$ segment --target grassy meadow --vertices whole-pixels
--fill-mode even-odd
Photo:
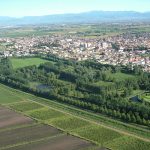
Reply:
[[[22,68],[28,66],[37,65],[37,66],[43,63],[47,62],[49,61],[39,58],[12,58],[11,60],[13,68],[15,69]]]

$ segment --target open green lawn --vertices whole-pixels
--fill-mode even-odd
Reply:
[[[39,65],[46,62],[50,62],[47,60],[46,60],[39,58],[12,58],[11,60],[13,68],[16,69],[26,67],[26,66]]]
[[[121,73],[115,73],[111,74],[111,77],[115,79],[116,81],[120,81],[130,78],[135,78],[135,76],[133,75],[123,73],[119,72]]]
[[[150,93],[145,94],[147,93],[144,94],[140,97],[142,98],[146,101],[150,102]]]
[[[133,90],[133,93],[129,96],[127,97],[130,98],[138,95],[139,96],[144,95],[142,94],[146,91],[142,90]]]
[[[144,93],[146,91],[142,90],[133,90],[133,95],[140,95]]]
[[[101,86],[107,86],[115,84],[112,82],[99,81],[95,83],[94,84],[94,85]]]

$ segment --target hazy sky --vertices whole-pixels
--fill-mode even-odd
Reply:
[[[146,11],[150,11],[150,0],[0,0],[0,16],[13,16],[17,17],[26,16],[35,16],[52,14],[69,13],[75,13],[88,11],[95,10],[103,10],[112,11],[110,10],[116,11],[120,10],[124,11],[131,10],[144,12]]]

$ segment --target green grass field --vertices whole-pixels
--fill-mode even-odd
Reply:
[[[45,108],[45,109],[33,111],[34,112],[29,112],[29,115],[33,117],[34,118],[41,120],[47,120],[56,118],[60,117],[65,116],[64,114],[57,111]]]
[[[18,96],[14,94],[16,93],[13,93],[10,91],[4,88],[3,89],[0,85],[0,104],[6,104],[11,103],[18,102],[23,100],[24,99]]]
[[[107,86],[115,84],[112,82],[99,81],[95,83],[94,84],[94,85],[101,86]]]
[[[9,37],[14,38],[19,37],[34,36],[32,35],[36,36],[39,36],[48,35],[54,32],[48,31],[44,31],[36,29],[30,28],[19,28],[17,29],[13,29],[9,30],[11,29],[6,29],[0,32],[0,37]]]
[[[25,101],[27,102],[18,103],[14,105],[13,104],[9,106],[11,107],[11,108],[16,110],[19,111],[23,112],[37,109],[44,107],[43,106],[39,104],[31,102]]]
[[[13,68],[15,69],[22,68],[28,66],[37,65],[37,66],[43,63],[48,62],[50,61],[48,61],[43,59],[37,58],[12,58],[11,60]]]
[[[146,101],[150,102],[150,93],[145,94],[147,93],[144,94],[140,97],[142,98]]]
[[[113,140],[109,143],[106,144],[108,148],[111,148],[113,150],[150,150],[150,143],[147,143],[137,139],[127,136],[124,136]]]
[[[82,120],[79,118],[78,118],[71,116],[67,115],[66,117],[62,117],[54,119],[49,121],[48,123],[52,124],[52,125],[57,127],[63,130],[68,131],[72,131],[73,133],[77,133],[73,131],[75,130],[86,126],[89,126],[90,124],[88,121]]]
[[[82,128],[78,130],[76,130],[76,134],[82,137],[85,137],[86,139],[90,139],[90,140],[95,142],[103,146],[106,146],[106,143],[108,143],[117,138],[125,136],[124,135],[119,133],[103,127],[96,125],[90,125],[92,126],[88,126],[84,128]]]
[[[113,73],[115,74],[111,74],[111,77],[115,79],[116,81],[120,81],[130,78],[135,78],[135,76],[123,73]]]

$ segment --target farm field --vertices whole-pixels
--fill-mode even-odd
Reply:
[[[29,142],[44,138],[51,137],[49,136],[54,136],[58,134],[60,134],[60,132],[56,129],[49,126],[43,125],[32,125],[34,126],[29,126],[15,129],[7,130],[9,131],[4,131],[0,132],[0,143],[1,147],[8,147],[12,145],[14,145],[25,142]],[[3,136],[4,135],[6,136]]]
[[[90,142],[86,142],[82,140],[79,140],[79,139],[72,136],[68,136],[64,135],[63,136],[59,136],[55,138],[50,139],[40,142],[36,142],[32,144],[20,146],[18,146],[14,148],[10,148],[7,150],[21,150],[19,149],[24,150],[60,150],[62,149],[67,150],[65,149],[74,150],[78,150],[82,147],[83,148],[87,148],[91,146],[92,145],[88,143]]]
[[[41,109],[43,110],[38,110],[30,112],[29,111],[29,116],[33,116],[31,117],[41,120],[47,120],[51,119],[52,121],[53,118],[57,118],[65,116],[64,117],[66,116],[60,112],[54,110],[46,109]]]
[[[34,122],[33,120],[28,117],[21,115],[9,109],[5,108],[1,106],[0,107],[0,130],[5,128],[9,128],[13,127],[18,126],[29,124],[33,124]]]
[[[6,29],[2,31],[0,31],[0,37],[13,37],[11,38],[19,37],[23,37],[36,35],[37,36],[48,35],[52,32],[38,30],[31,28],[25,28],[21,29],[20,28],[16,29],[13,29],[9,30],[11,29]]]
[[[11,105],[12,108],[18,111],[24,112],[27,111],[37,109],[44,107],[43,106],[36,103],[34,103],[26,101],[26,102],[19,103],[14,105]]]
[[[7,92],[9,91],[5,89],[0,86],[0,104],[7,104],[13,102],[23,101],[23,98],[19,97],[18,96],[11,93],[12,92]]]
[[[57,128],[66,132],[68,132],[73,135],[75,135],[84,139],[86,139],[100,146],[101,147],[107,147],[111,149],[113,149],[112,141],[119,139],[118,142],[119,141],[123,141],[121,139],[128,136],[126,134],[120,133],[111,129],[109,129],[97,124],[80,118],[67,114],[45,106],[45,108],[27,111],[25,113],[35,119],[41,121],[43,121],[43,123],[51,125]],[[150,143],[148,142],[144,142],[143,145],[143,147],[148,149],[150,145]],[[134,137],[131,138],[135,141],[135,143],[133,142],[134,147],[138,147],[136,140],[136,138],[132,138]],[[128,138],[125,138],[124,142],[128,142]],[[123,149],[121,147],[121,146],[116,148],[119,150]],[[17,105],[19,104],[15,104],[13,105]]]
[[[81,148],[85,148],[96,147],[92,143],[73,136],[67,134],[53,127],[39,123],[38,122],[31,119],[5,107],[1,106],[0,107],[0,114],[1,112],[0,121],[0,150],[4,149],[9,150],[21,150],[25,149],[32,150],[59,150],[57,149],[65,150],[67,149],[78,150]],[[17,118],[15,120],[14,116],[15,117]],[[22,121],[23,122],[18,122],[18,121]],[[32,108],[29,106],[28,104],[29,108]],[[31,104],[30,101],[29,104]],[[19,118],[20,116],[21,120]]]
[[[68,116],[66,117],[56,118],[55,120],[51,120],[47,123],[53,124],[52,125],[67,131],[72,131],[70,132],[77,133],[75,132],[74,131],[74,130],[82,128],[88,126],[88,127],[92,124],[87,121],[83,120],[82,120],[78,118],[70,116]]]
[[[65,113],[54,110],[50,108],[44,108],[46,109],[35,110],[27,112],[25,113],[35,119],[42,121],[43,119],[44,123],[51,125],[60,129],[64,131],[72,133],[73,135],[77,135],[82,138],[87,139],[97,144],[105,147],[106,146],[100,143],[108,142],[123,135],[118,133],[115,131],[110,130],[106,128],[104,128],[98,125],[92,125],[94,124],[90,122],[74,116],[68,114],[67,116]],[[17,103],[16,105],[18,105]]]
[[[123,135],[114,131],[104,128],[100,126],[95,125],[92,125],[88,126],[78,130],[78,129],[75,131],[73,131],[77,133],[76,134],[82,137],[86,137],[87,139],[91,139],[90,140],[100,144],[102,146],[107,146],[104,144],[111,142],[111,141],[121,137],[123,137]]]
[[[123,136],[125,137],[118,138],[114,140],[113,140],[107,145],[106,143],[107,147],[111,147],[112,149],[117,150],[121,148],[123,150],[139,150],[137,149],[142,150],[149,150],[150,148],[149,143],[146,143],[142,141],[137,140],[139,139],[134,139],[134,138],[127,136]]]
[[[48,61],[43,59],[37,58],[22,58],[24,59],[20,58],[12,58],[11,60],[13,68],[16,69],[28,66],[37,65],[37,66],[43,63],[48,62]]]
[[[0,37],[13,37],[11,38],[20,37],[35,36],[41,36],[59,33],[59,34],[70,33],[74,34],[78,32],[79,34],[80,32],[79,36],[89,37],[93,38],[99,35],[99,36],[104,37],[116,35],[123,33],[123,30],[122,32],[119,30],[113,29],[114,27],[109,28],[109,30],[106,30],[106,26],[102,27],[96,26],[97,27],[84,25],[80,26],[76,25],[76,26],[59,27],[57,26],[56,28],[53,26],[48,29],[46,28],[41,29],[41,28],[28,27],[13,29],[4,29],[0,31]],[[53,28],[55,29],[52,29]]]
[[[11,93],[13,98],[13,96],[22,97],[25,101],[16,102],[15,100],[8,104],[4,103],[2,104],[24,114],[36,120],[35,122],[40,122],[33,125],[29,124],[24,127],[19,127],[23,129],[32,129],[33,126],[38,127],[43,125],[38,123],[44,123],[45,124],[50,125],[64,131],[53,136],[47,136],[43,139],[42,134],[39,140],[35,138],[33,134],[33,141],[28,141],[22,142],[20,138],[20,143],[13,145],[8,145],[5,149],[13,150],[20,149],[26,149],[26,146],[29,150],[36,149],[48,149],[49,145],[54,145],[52,150],[58,149],[60,145],[61,146],[67,147],[67,143],[65,143],[61,140],[63,136],[68,139],[68,136],[64,133],[68,133],[82,138],[83,139],[88,140],[96,144],[101,147],[106,147],[113,150],[123,150],[125,149],[122,145],[122,142],[130,144],[128,136],[132,141],[131,145],[134,149],[139,150],[143,149],[149,150],[150,144],[149,139],[146,140],[135,136],[131,136],[125,132],[120,132],[119,130],[115,130],[104,125],[83,117],[76,116],[59,108],[52,107],[55,105],[47,105],[49,104],[40,102],[45,100],[44,99],[36,97],[32,95],[21,92],[1,85],[1,88],[6,90],[8,94]],[[6,135],[9,134],[10,130],[18,131],[18,125],[16,130],[13,125],[12,130],[9,126],[9,131],[7,127],[0,129],[0,137],[2,136],[1,132]],[[83,150],[94,150],[89,147],[94,146],[83,140]],[[72,148],[68,148],[73,150],[76,149],[78,150],[78,144],[70,139],[73,146]],[[0,111],[5,115],[5,110],[1,107]],[[56,140],[53,139],[57,138],[58,142],[57,147],[55,144]],[[0,141],[5,139],[2,138]],[[128,148],[127,145],[124,147]],[[99,149],[93,149],[96,150],[101,150]],[[22,138],[24,141],[24,136]],[[1,97],[0,100],[1,103]],[[73,138],[73,136],[70,137]],[[29,132],[24,132],[27,133]]]

